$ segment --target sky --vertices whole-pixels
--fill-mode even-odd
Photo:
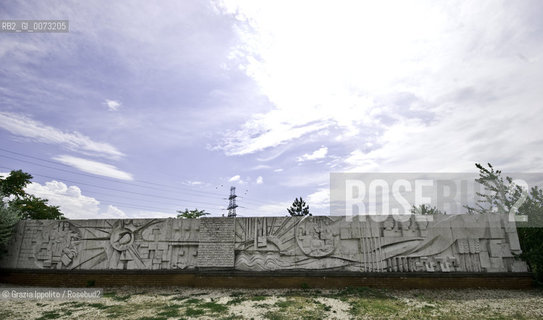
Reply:
[[[45,1],[12,1],[0,3],[0,19],[69,20],[69,33],[0,33],[0,173],[20,169],[34,176],[26,191],[59,206],[66,217],[74,219],[175,217],[177,210],[201,208],[215,216],[225,215],[231,186],[236,186],[239,216],[283,216],[294,198],[302,196],[313,214],[329,214],[330,172],[476,172],[475,163],[491,163],[499,170],[518,172],[543,172],[543,18],[542,1],[258,1]]]

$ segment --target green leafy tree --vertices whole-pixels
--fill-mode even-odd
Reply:
[[[21,217],[23,220],[30,219],[48,219],[53,220],[64,219],[63,215],[60,211],[59,207],[57,206],[48,205],[48,200],[39,198],[32,195],[27,195],[26,197],[18,199],[13,200],[12,204],[21,211]]]
[[[0,190],[5,196],[10,198],[9,206],[20,211],[20,215],[21,219],[64,219],[63,215],[60,211],[58,206],[47,205],[48,201],[47,199],[42,199],[26,193],[24,189],[31,181],[32,177],[31,175],[20,170],[16,171],[11,171],[9,176],[5,178],[0,178]]]
[[[298,198],[300,199],[296,198],[290,208],[287,208],[288,213],[292,216],[300,216],[311,215],[309,212],[309,207],[302,198],[303,197]]]
[[[9,176],[4,179],[0,178],[0,187],[4,195],[7,196],[13,195],[17,197],[24,197],[27,195],[24,189],[33,177],[30,174],[26,173],[21,170],[11,171]]]
[[[177,218],[189,219],[196,219],[209,214],[210,213],[205,212],[205,210],[197,210],[199,209],[190,210],[190,212],[187,208],[183,211],[178,210],[177,212],[179,213],[177,216]]]
[[[443,212],[436,208],[438,207],[431,207],[425,204],[422,204],[417,207],[413,205],[410,211],[411,211],[412,214],[427,215],[446,214],[446,212]]]
[[[5,196],[0,192],[0,256],[4,253],[7,244],[10,238],[13,231],[13,227],[20,218],[20,211],[16,208],[10,205]]]
[[[514,183],[514,180],[510,177],[503,178],[500,171],[493,168],[489,163],[487,169],[477,162],[476,166],[479,170],[479,178],[475,180],[484,187],[485,192],[476,194],[481,198],[475,207],[466,206],[468,213],[475,214],[473,213],[486,214],[491,213],[512,214],[516,216],[521,215],[525,217],[525,221],[516,221],[519,240],[523,252],[520,257],[527,261],[539,282],[543,281],[543,192],[541,188],[536,185],[529,190],[524,189],[520,186]]]

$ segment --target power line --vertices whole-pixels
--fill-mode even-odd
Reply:
[[[132,191],[128,191],[111,188],[75,181],[62,178],[57,178],[49,176],[37,174],[33,175],[55,180],[60,180],[81,185],[83,185],[114,191],[121,192],[129,194],[133,194],[142,196],[159,198],[168,200],[181,201],[185,201],[189,203],[207,205],[211,205],[218,206],[214,203],[195,201],[185,199],[175,198],[166,197],[158,195],[141,193]],[[13,170],[13,169],[5,167],[1,167],[9,170]]]
[[[29,161],[11,157],[4,155],[0,155],[0,156],[23,162],[29,163],[40,166],[52,169],[66,172],[108,181],[116,183],[145,188],[148,188],[148,186],[142,185],[134,182],[132,183],[121,181],[115,180],[110,178],[104,177],[97,175],[87,174],[48,166]],[[195,190],[180,186],[173,186],[161,184],[140,180],[140,182],[148,184],[160,186],[170,188],[176,190],[176,191],[180,189],[185,190],[192,192],[215,195],[223,195],[219,193],[199,190]],[[0,148],[0,150],[6,152],[17,155],[34,159],[70,168],[74,167],[65,164],[29,155],[11,151],[6,149]]]
[[[154,204],[158,202],[139,198],[127,197],[126,197],[119,195],[114,196],[117,198],[129,200],[136,200],[140,202],[145,202]],[[106,198],[101,197],[100,200],[103,201],[107,201],[111,203],[124,205],[125,206],[129,205],[130,206],[134,205],[120,202],[117,201],[119,200],[113,200]],[[92,191],[88,191],[90,195],[91,194],[110,196],[111,194],[99,192],[94,190],[90,190]],[[183,205],[176,203],[169,202],[167,203],[161,201],[160,204],[165,204],[174,206],[178,207],[182,207]],[[146,206],[153,209],[157,209],[159,208],[153,207],[152,207]],[[220,208],[220,205],[216,205],[217,208]],[[1,167],[3,168],[10,169],[6,167],[5,167]],[[140,207],[135,207],[138,208]]]
[[[115,198],[117,198],[129,200],[136,200],[140,202],[146,202],[150,203],[155,204],[157,203],[170,205],[178,207],[182,207],[183,205],[176,203],[169,202],[167,203],[162,201],[160,202],[152,201],[144,199],[138,198],[124,197],[119,195],[115,195]],[[93,191],[89,191],[89,194],[96,194],[100,195],[111,196],[111,194],[102,193],[97,191],[91,190]],[[118,201],[116,200],[112,200],[105,198],[101,197],[100,200],[112,202]],[[215,206],[218,208],[221,206],[217,205]]]
[[[121,184],[148,189],[164,192],[175,192],[167,190],[155,188],[151,188],[147,186],[136,183],[131,183],[112,179],[95,175],[57,168],[30,161],[12,157],[0,154],[0,157],[2,157],[43,167],[64,172],[88,177],[96,179],[99,179],[116,183]],[[141,181],[139,182],[155,185],[167,187],[178,191],[179,189],[187,193],[192,193],[192,196],[199,197],[209,197],[202,194],[217,195],[223,195],[219,193],[200,190],[195,190],[180,186],[175,187],[151,182]],[[46,162],[70,168],[74,168],[72,166],[41,158],[0,148],[1,151]],[[262,205],[269,204],[271,203],[258,200],[254,200],[246,197],[239,197],[250,203],[257,205]]]

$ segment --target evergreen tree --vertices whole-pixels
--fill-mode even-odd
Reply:
[[[301,196],[299,199],[297,197],[289,209],[288,207],[287,209],[288,213],[292,216],[300,216],[311,215],[309,212],[309,207],[302,198]]]

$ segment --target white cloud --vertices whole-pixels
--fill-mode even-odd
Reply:
[[[61,182],[53,180],[42,185],[36,182],[31,183],[24,189],[28,193],[34,195],[40,198],[47,199],[49,205],[59,206],[62,213],[69,219],[94,219],[117,218],[125,218],[126,216],[122,210],[110,205],[106,212],[100,212],[100,202],[94,198],[82,195],[81,190],[76,186],[68,186]]]
[[[403,120],[387,128],[378,141],[379,147],[366,151],[355,149],[344,161],[344,169],[349,171],[366,172],[386,171],[393,172],[468,172],[477,170],[474,165],[476,162],[485,163],[490,162],[499,169],[511,172],[543,172],[543,165],[540,160],[543,156],[543,142],[538,135],[534,135],[538,123],[543,123],[543,114],[528,110],[543,99],[542,93],[540,98],[532,100],[522,99],[516,102],[519,107],[515,110],[510,110],[508,118],[496,110],[508,110],[510,104],[494,101],[486,104],[480,103],[477,109],[467,105],[450,112],[444,113],[441,121],[429,124],[411,120]]]
[[[90,160],[71,156],[65,155],[61,155],[53,158],[53,159],[63,163],[74,167],[82,171],[98,175],[114,178],[122,180],[134,180],[131,174],[118,169],[112,165]]]
[[[309,160],[314,160],[321,159],[325,158],[328,152],[328,148],[324,146],[310,154],[305,154],[297,158],[297,162],[301,162]]]
[[[121,105],[121,103],[119,101],[106,99],[105,102],[105,103],[110,111],[118,111],[118,110]]]
[[[228,155],[242,155],[264,150],[271,147],[275,147],[281,144],[301,137],[309,133],[314,132],[327,127],[329,123],[290,123],[285,121],[288,119],[287,114],[281,114],[280,116],[285,118],[281,120],[275,120],[271,121],[267,118],[256,119],[244,124],[242,129],[236,131],[232,131],[226,134],[222,144],[213,148],[222,150]]]
[[[130,214],[130,218],[146,218],[150,219],[155,218],[159,219],[162,218],[175,218],[176,214],[162,212],[154,211],[140,211]]]
[[[62,182],[53,180],[45,183],[45,185],[35,182],[30,183],[24,190],[28,193],[44,199],[48,199],[48,205],[60,206],[60,210],[68,219],[116,219],[139,218],[162,218],[175,217],[176,214],[153,211],[147,211],[141,210],[127,214],[124,211],[113,205],[108,205],[105,211],[100,211],[100,201],[92,197],[83,195],[79,187],[75,186],[68,186]]]
[[[126,214],[120,209],[112,205],[108,205],[107,210],[105,214],[107,217],[118,218],[125,219],[123,218],[128,218]]]
[[[472,170],[475,161],[501,163],[506,167],[534,170],[541,168],[542,144],[532,132],[540,132],[542,92],[537,84],[543,82],[543,43],[540,32],[534,32],[533,24],[541,25],[533,15],[539,5],[510,4],[506,6],[496,2],[468,2],[451,5],[429,1],[409,2],[401,1],[330,3],[310,3],[311,13],[307,12],[308,3],[274,2],[270,4],[227,0],[222,2],[223,7],[250,26],[239,31],[246,44],[233,53],[246,59],[239,66],[257,82],[261,90],[274,106],[270,111],[254,115],[237,130],[228,133],[219,148],[229,155],[247,154],[278,146],[302,137],[314,137],[317,130],[327,131],[352,152],[346,161],[346,167],[367,170]],[[413,98],[413,102],[393,98],[404,93]]]
[[[269,169],[272,167],[268,165],[257,165],[253,167],[248,170],[258,170]]]
[[[279,169],[272,170],[277,173],[284,171],[282,168],[277,168]]]
[[[236,175],[232,177],[227,181],[232,182],[241,181],[241,179],[240,175]]]
[[[46,125],[42,123],[31,119],[23,115],[6,112],[0,112],[0,126],[11,133],[18,136],[28,138],[37,142],[60,145],[65,148],[70,150],[88,154],[107,157],[117,159],[124,155],[113,146],[107,143],[97,142],[86,136],[78,132],[66,133],[60,130]]]
[[[193,181],[189,180],[185,182],[185,184],[194,186],[195,185],[201,185],[204,183],[201,181]]]
[[[263,178],[262,176],[258,176],[256,180],[256,183],[259,184],[263,184]]]
[[[320,209],[329,208],[330,195],[330,191],[329,188],[320,188],[319,190],[309,195],[307,199],[307,204],[308,204],[310,208],[310,213],[312,208]],[[323,213],[325,212],[321,212],[319,213]]]
[[[314,172],[297,174],[289,175],[283,179],[280,180],[278,184],[289,187],[309,187],[322,186],[328,184],[330,180],[329,172],[323,171],[317,171],[319,172]]]
[[[248,178],[244,181],[239,174],[234,176],[233,176],[227,181],[232,182],[236,182],[241,185],[246,183],[250,181],[250,178]]]
[[[291,202],[285,201],[287,202],[279,202],[275,204],[268,204],[257,207],[253,214],[256,216],[276,216],[274,217],[288,216],[287,208],[292,204],[292,200]]]

